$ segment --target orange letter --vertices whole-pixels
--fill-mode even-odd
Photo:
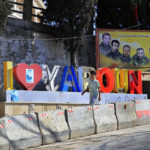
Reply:
[[[101,86],[101,91],[105,93],[109,93],[112,92],[112,91],[114,87],[114,79],[112,71],[108,68],[100,68],[102,69],[98,69],[97,72],[97,78]],[[106,86],[104,86],[103,81],[103,76],[107,77],[106,78]]]

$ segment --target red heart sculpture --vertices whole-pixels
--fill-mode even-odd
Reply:
[[[42,71],[41,67],[37,64],[28,65],[24,63],[19,63],[21,64],[17,64],[13,69],[13,73],[14,77],[16,80],[23,88],[24,89],[28,90],[32,90],[37,84],[41,79],[42,77]]]

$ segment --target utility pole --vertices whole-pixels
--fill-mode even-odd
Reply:
[[[24,0],[24,4],[23,13],[23,19],[26,20],[31,21],[32,17],[32,8],[33,0]]]

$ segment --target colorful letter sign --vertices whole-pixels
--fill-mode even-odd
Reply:
[[[4,61],[3,67],[4,65],[4,89],[7,90],[13,90],[13,62],[9,61],[5,62]]]
[[[55,91],[55,83],[54,82],[58,73],[60,66],[55,65],[53,68],[52,72],[50,72],[49,67],[46,65],[40,65],[42,66],[43,74],[42,78],[43,80],[47,79],[46,84],[45,82],[46,86],[46,89],[49,91]]]
[[[117,69],[113,69],[111,70],[108,68],[102,68],[97,70],[97,78],[101,86],[101,91],[105,93],[109,93],[113,91],[112,90],[117,93],[122,92],[123,92],[127,93],[129,89],[130,90],[130,94],[134,94],[135,91],[138,94],[142,94],[142,86],[141,71],[137,71],[135,72],[132,70],[120,69],[122,70]],[[106,78],[106,85],[105,87],[103,79],[104,75]]]
[[[34,64],[30,65],[30,66],[24,63],[19,63],[21,64],[16,65],[13,70],[13,73],[16,80],[24,89],[28,90],[32,90],[37,84],[41,79],[42,75],[42,71],[41,67],[37,64]]]
[[[114,87],[114,77],[112,71],[108,68],[100,68],[102,69],[98,69],[97,72],[97,78],[101,86],[101,91],[105,93],[109,93],[112,92],[112,91]],[[106,86],[104,86],[103,79],[104,75],[106,78]]]
[[[117,69],[112,69],[113,75],[114,73],[115,82],[113,91],[116,93],[124,92],[127,93],[128,91],[128,70],[124,69],[120,69],[116,68]]]
[[[134,94],[135,91],[138,94],[142,94],[142,80],[141,71],[138,71],[134,72],[133,70],[121,69],[116,68],[114,69],[106,68],[105,66],[105,68],[101,68],[97,70],[97,78],[101,86],[101,92],[106,93],[111,93],[112,91],[116,93],[124,92],[125,93],[129,92],[130,94]],[[13,75],[16,80],[22,87],[23,89],[28,90],[32,90],[42,78],[42,71],[41,67],[37,64],[28,65],[24,63],[21,63],[17,65],[13,68],[13,66],[12,62],[4,62],[4,89],[7,90],[13,90]],[[91,67],[79,67],[78,70],[78,80],[73,66],[67,67],[69,66],[65,66],[60,86],[59,90],[62,91],[67,91],[80,92],[86,89],[88,84],[88,81],[90,77],[90,71],[95,69]],[[53,70],[51,73],[47,65],[42,65],[43,71],[43,78],[45,78],[46,77],[48,81],[47,84],[49,86],[48,90],[55,91],[54,82],[57,74],[59,70],[60,66],[54,66]],[[14,99],[14,94],[12,96]],[[79,80],[79,85],[78,83]]]
[[[142,94],[142,84],[141,71],[138,71],[134,72],[133,70],[129,70],[128,74],[129,72],[129,76],[130,90],[130,94],[134,94],[134,91],[139,94]]]
[[[77,80],[75,72],[73,66],[67,67],[69,66],[65,66],[63,74],[61,83],[60,87],[60,91],[68,91],[69,87],[73,88],[72,89],[72,91],[76,92],[80,92],[80,90]]]
[[[94,70],[95,72],[95,69],[91,67],[78,67],[78,71],[79,85],[81,91],[85,90],[87,87],[90,77],[90,71]]]

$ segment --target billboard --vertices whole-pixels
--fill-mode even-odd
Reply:
[[[137,70],[146,71],[150,71],[150,31],[127,30],[120,30],[100,29],[96,29],[96,52],[97,68],[103,67],[118,68],[132,69]]]

